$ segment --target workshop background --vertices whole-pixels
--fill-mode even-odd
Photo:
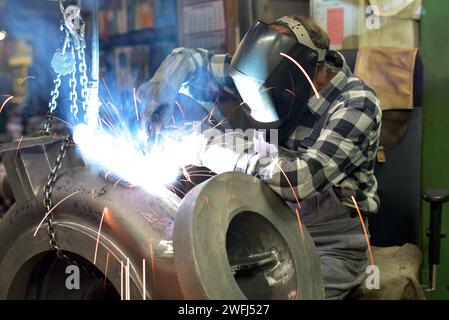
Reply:
[[[405,134],[401,158],[404,166],[412,168],[408,176],[397,175],[389,178],[396,181],[391,189],[379,191],[389,193],[387,197],[412,209],[403,211],[399,208],[383,215],[372,223],[374,245],[389,246],[415,243],[423,252],[422,282],[427,283],[428,230],[430,206],[420,197],[426,188],[449,188],[449,170],[446,163],[449,158],[449,91],[446,87],[449,83],[449,42],[447,36],[448,1],[430,0],[259,0],[100,0],[99,24],[100,32],[100,71],[107,90],[113,94],[115,99],[132,99],[134,89],[149,79],[166,56],[175,48],[181,46],[233,53],[245,33],[256,19],[270,21],[280,16],[293,14],[311,16],[329,33],[332,49],[352,52],[367,48],[417,48],[419,57],[415,66],[424,74],[422,101],[415,103],[423,111],[422,124],[419,112],[406,121],[408,129],[417,131]],[[53,77],[49,62],[60,42],[60,12],[56,1],[44,0],[0,0],[0,142],[7,142],[38,131],[47,111]],[[437,291],[426,294],[431,299],[449,299],[449,239],[443,238],[441,244],[441,263],[439,267]],[[443,205],[443,229],[449,230],[449,205]],[[390,161],[387,147],[385,159],[378,159],[380,163]],[[9,203],[3,203],[5,210]]]

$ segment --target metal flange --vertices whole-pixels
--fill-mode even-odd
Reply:
[[[313,242],[308,232],[304,229],[304,242],[295,215],[283,200],[258,178],[238,173],[227,173],[211,179],[200,185],[187,194],[181,203],[176,216],[173,238],[175,264],[180,285],[185,298],[193,299],[324,299],[324,291],[319,258]]]

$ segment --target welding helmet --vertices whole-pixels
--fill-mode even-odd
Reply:
[[[253,25],[240,44],[230,64],[229,71],[237,89],[245,103],[244,109],[255,128],[267,129],[278,128],[290,117],[295,117],[301,106],[309,100],[311,88],[311,80],[315,74],[318,62],[325,61],[326,49],[318,49],[312,41],[305,27],[299,22],[288,16],[275,21],[275,24],[286,25],[296,37],[290,37],[275,30],[265,23],[258,21]]]

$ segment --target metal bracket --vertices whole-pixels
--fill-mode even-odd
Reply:
[[[42,192],[42,187],[48,179],[48,174],[58,152],[61,143],[65,137],[61,136],[55,137],[43,136],[35,138],[25,138],[20,141],[14,141],[6,144],[0,145],[0,151],[10,185],[13,191],[16,202],[21,203],[29,201],[35,198],[37,194]],[[75,147],[68,153],[62,169],[74,168],[85,165],[82,159],[77,155]]]

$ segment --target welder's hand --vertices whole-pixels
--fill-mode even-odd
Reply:
[[[219,174],[226,172],[230,172],[235,170],[238,161],[245,149],[246,144],[244,139],[238,136],[235,136],[231,139],[215,139],[208,143],[204,151],[200,155],[201,164],[216,173]]]
[[[147,122],[154,118],[153,116],[157,111],[161,126],[167,127],[172,119],[175,108],[176,97],[184,82],[188,81],[191,74],[195,71],[196,67],[189,57],[180,50],[178,51],[174,50],[172,54],[167,57],[156,72],[153,78],[139,87],[136,94],[138,100],[143,106],[143,115]]]

